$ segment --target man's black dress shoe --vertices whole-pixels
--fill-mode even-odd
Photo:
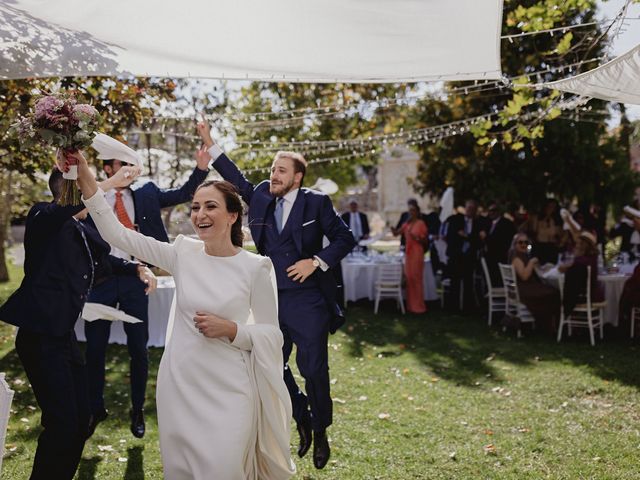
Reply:
[[[103,421],[108,417],[108,413],[106,409],[102,409],[101,411],[95,412],[90,416],[87,434],[87,438],[90,438],[94,433],[98,424]]]
[[[313,462],[316,469],[320,469],[324,468],[328,461],[330,456],[330,449],[328,441],[326,434],[326,429],[321,431],[315,431],[314,434]]]
[[[135,411],[133,409],[130,413],[131,417],[131,431],[133,435],[137,438],[143,438],[145,433],[145,424],[143,410],[139,410]]]
[[[312,443],[312,431],[311,422],[308,417],[302,421],[297,424],[297,430],[299,434],[299,443],[298,454],[300,458],[304,457],[310,448]]]

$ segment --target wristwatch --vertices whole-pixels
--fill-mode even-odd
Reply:
[[[319,263],[318,259],[314,258],[312,261],[312,265],[316,268],[319,268],[320,266],[320,261]]]

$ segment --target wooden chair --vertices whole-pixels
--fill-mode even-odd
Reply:
[[[535,326],[535,320],[533,316],[524,304],[521,303],[517,284],[517,276],[514,267],[510,264],[505,264],[499,263],[499,267],[503,282],[506,298],[505,313],[519,319],[521,324],[524,323],[531,323],[534,328]],[[518,339],[522,336],[520,327],[519,326],[517,333]]]
[[[379,265],[377,279],[375,283],[376,292],[374,310],[374,314],[378,314],[379,301],[383,298],[395,298],[403,315],[405,312],[402,290],[402,286],[403,264],[396,263],[384,264]]]
[[[481,262],[487,288],[487,292],[485,295],[488,301],[488,325],[491,326],[493,313],[500,312],[506,312],[507,295],[504,287],[493,287],[491,281],[487,263],[484,257],[481,257]]]
[[[571,313],[571,314],[565,317],[563,308],[561,311],[560,322],[558,332],[557,341],[561,342],[563,328],[566,324],[569,337],[572,333],[572,327],[581,328],[588,328],[589,332],[591,345],[595,347],[595,341],[594,328],[598,326],[601,340],[603,337],[604,311],[607,302],[592,302],[591,297],[591,267],[587,266],[587,273],[586,298],[586,303],[578,304]]]

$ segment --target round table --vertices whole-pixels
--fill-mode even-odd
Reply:
[[[149,335],[148,346],[153,347],[164,347],[170,313],[175,291],[175,284],[172,276],[162,276],[158,278],[158,284],[157,288],[149,297],[149,306],[148,310],[149,326]],[[121,321],[114,321],[110,333],[109,343],[126,345],[126,335]],[[78,341],[86,341],[84,330],[84,320],[80,319],[76,322],[75,331]]]
[[[344,289],[344,298],[345,306],[348,301],[355,301],[364,298],[374,301],[375,297],[375,283],[378,273],[378,269],[381,264],[390,263],[401,263],[402,259],[398,256],[383,255],[371,256],[357,256],[349,255],[342,260],[341,264]],[[436,282],[430,260],[425,257],[424,264],[424,272],[423,285],[424,297],[426,301],[431,301],[440,299],[436,290]]]
[[[603,274],[598,276],[598,280],[603,284],[606,304],[604,310],[604,323],[608,323],[618,327],[619,303],[625,283],[629,276],[624,274],[616,273],[612,273],[610,274]]]

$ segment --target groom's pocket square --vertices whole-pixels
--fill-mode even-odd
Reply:
[[[311,220],[302,224],[302,227],[304,227],[313,223],[317,220],[314,219],[312,220]]]

